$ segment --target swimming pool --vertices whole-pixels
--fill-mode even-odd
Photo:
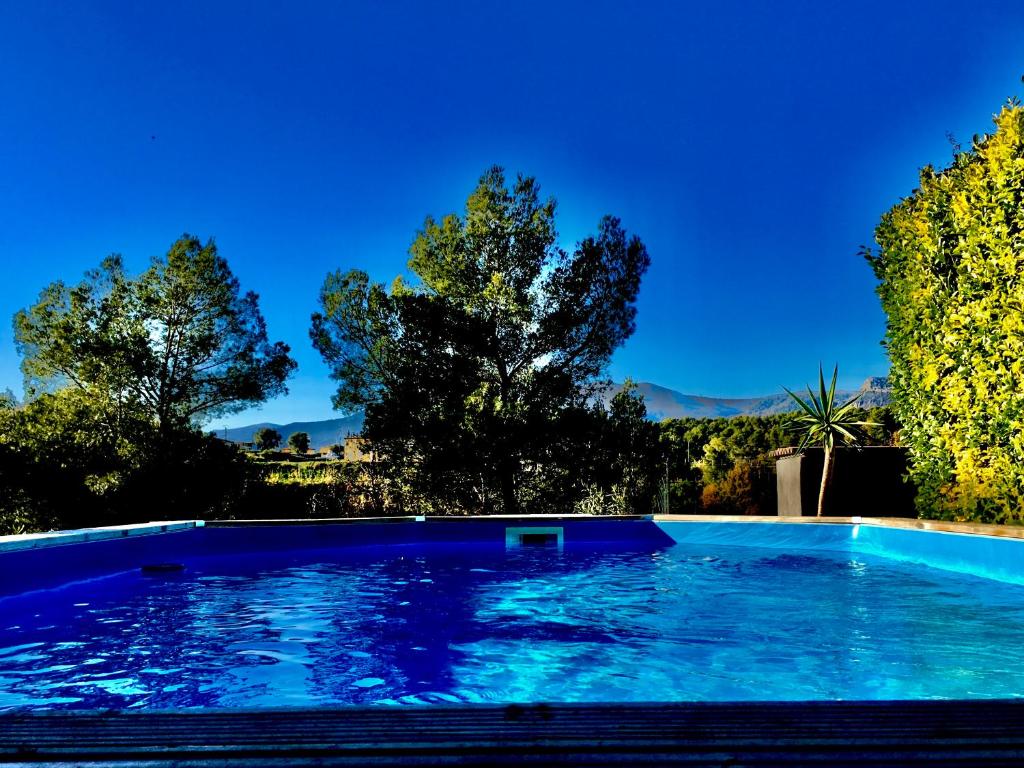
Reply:
[[[364,524],[201,527],[49,546],[41,539],[0,554],[0,709],[152,709],[543,702],[760,701],[1012,698],[1024,694],[1024,541],[853,524],[717,523],[564,518],[551,520],[411,521]]]

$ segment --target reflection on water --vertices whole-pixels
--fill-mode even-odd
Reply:
[[[1024,696],[1024,587],[878,560],[733,547],[704,548],[681,545],[652,552],[523,550],[509,553],[473,548],[402,547],[237,557],[204,561],[182,573],[124,575],[0,601],[0,707],[201,707],[500,701],[606,701],[977,697]]]

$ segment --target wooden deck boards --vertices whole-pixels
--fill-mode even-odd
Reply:
[[[1024,700],[982,701],[736,703],[498,706],[487,705],[318,709],[79,712],[11,712],[0,714],[0,761],[42,765],[254,766],[445,765],[687,765],[696,766],[839,765],[877,766],[918,765],[969,766],[1024,765]]]

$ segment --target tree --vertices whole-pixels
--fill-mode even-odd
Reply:
[[[632,379],[627,379],[620,391],[612,398],[608,415],[609,434],[604,443],[612,448],[613,458],[608,476],[616,479],[623,489],[627,508],[630,512],[643,514],[650,513],[653,508],[662,466],[662,452],[660,444],[658,425],[648,420],[646,404]]]
[[[248,462],[226,443],[196,430],[185,430],[162,436],[146,412],[125,410],[115,418],[105,403],[96,403],[87,390],[68,386],[53,393],[43,393],[18,408],[0,409],[0,530],[6,532],[119,524],[158,519],[173,519],[182,515],[207,517],[229,512],[247,480]]]
[[[134,280],[126,275],[120,256],[110,256],[75,287],[57,281],[43,290],[36,305],[17,313],[14,320],[16,345],[23,358],[26,394],[28,398],[69,386],[88,392],[96,402],[104,401],[116,417],[127,409],[144,411],[165,436],[223,414],[230,413],[286,392],[285,381],[296,366],[285,343],[270,343],[255,293],[240,294],[239,283],[211,240],[205,244],[187,234],[174,243],[164,258],[155,258],[148,270]]]
[[[310,438],[308,433],[304,432],[297,432],[291,434],[288,439],[288,445],[298,454],[304,454],[308,451],[310,443]]]
[[[857,419],[855,407],[859,394],[840,406],[835,403],[835,390],[838,370],[835,366],[830,386],[826,391],[821,365],[819,368],[819,392],[817,396],[808,385],[808,400],[803,399],[787,389],[785,390],[800,408],[801,412],[795,419],[795,423],[802,428],[803,436],[800,446],[801,452],[810,443],[819,443],[824,451],[824,459],[817,510],[817,517],[823,516],[827,492],[831,482],[834,459],[834,449],[836,441],[857,444],[865,439],[862,427],[876,426]]]
[[[311,337],[339,384],[333,403],[341,410],[367,409],[363,435],[383,448],[381,454],[406,471],[413,488],[440,504],[482,510],[498,508],[511,513],[537,497],[535,490],[555,465],[572,461],[551,451],[584,418],[612,352],[633,333],[640,279],[650,263],[646,248],[637,237],[628,237],[615,217],[602,218],[596,235],[583,239],[570,255],[557,246],[554,200],[541,201],[535,179],[520,176],[510,190],[501,169],[492,167],[481,179],[462,215],[450,214],[439,222],[429,217],[410,248],[411,285],[398,278],[389,290],[357,271],[328,275],[320,295],[320,311],[313,315]]]
[[[267,427],[263,427],[256,431],[253,436],[253,440],[258,450],[271,450],[279,447],[282,441],[282,436],[277,430]]]
[[[590,410],[576,412],[577,423],[560,443],[554,444],[554,450],[569,456],[570,461],[560,467],[573,482],[569,486],[584,490],[584,499],[563,499],[558,504],[563,507],[572,504],[589,513],[608,512],[642,514],[650,513],[654,507],[664,467],[658,424],[648,420],[645,402],[636,385],[628,378],[606,405],[599,403]]]
[[[723,514],[746,514],[761,509],[763,514],[774,514],[775,459],[768,454],[774,450],[792,445],[793,413],[783,413],[764,416],[742,416],[711,418],[685,418],[665,419],[658,424],[663,455],[667,463],[669,506],[672,510],[693,513],[716,510]],[[865,445],[894,445],[899,426],[888,407],[875,407],[868,411],[855,407],[849,414],[852,420],[865,422]]]
[[[732,453],[724,438],[716,435],[709,439],[703,448],[701,458],[695,463],[695,467],[700,469],[705,486],[721,482],[733,468],[735,463]]]
[[[901,442],[910,448],[910,475],[918,487],[917,506],[921,515],[999,523],[1024,521],[1024,311],[1024,249],[1020,246],[1024,225],[1024,108],[1014,100],[995,117],[995,132],[974,138],[970,149],[957,153],[948,169],[938,171],[929,165],[921,171],[919,188],[884,215],[875,232],[878,251],[864,250],[879,282],[878,293],[887,316],[885,343],[890,360],[894,410],[903,426]]]

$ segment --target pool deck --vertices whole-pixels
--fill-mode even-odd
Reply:
[[[973,701],[737,703],[486,706],[482,705],[329,709],[6,713],[0,717],[0,762],[18,762],[25,765],[146,766],[384,766],[434,765],[805,766],[1007,766],[1024,764],[1024,700],[977,700]]]

